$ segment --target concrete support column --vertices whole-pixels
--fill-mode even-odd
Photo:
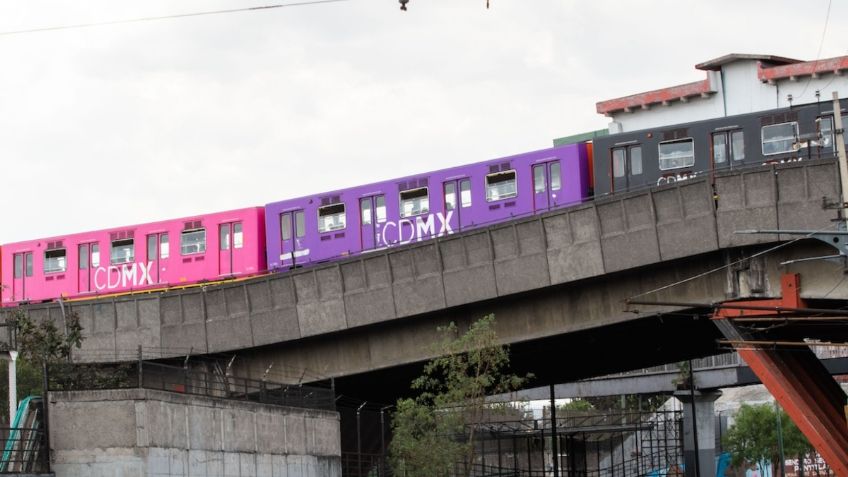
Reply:
[[[683,451],[686,477],[714,477],[716,472],[715,461],[716,452],[715,443],[715,426],[714,401],[721,396],[721,391],[694,391],[694,417],[692,404],[693,398],[690,390],[676,392],[674,396],[683,403]],[[697,434],[697,456],[700,472],[696,473],[696,453],[695,438]]]
[[[9,399],[9,426],[12,427],[17,410],[16,374],[16,360],[18,353],[17,351],[9,351],[8,379]]]

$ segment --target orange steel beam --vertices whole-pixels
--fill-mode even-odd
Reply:
[[[738,352],[838,476],[848,477],[848,423],[846,419],[846,395],[809,348],[803,350],[795,349],[789,350],[747,345],[737,348]],[[733,318],[749,318],[758,316],[775,315],[773,311],[764,310],[763,307],[805,308],[804,300],[800,296],[800,275],[788,273],[781,278],[782,298],[731,302],[735,308],[716,308],[713,318],[717,326],[728,340],[736,342],[752,341],[755,337],[743,333],[733,323]],[[743,309],[749,305],[753,309]]]

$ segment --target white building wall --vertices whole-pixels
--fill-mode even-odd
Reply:
[[[726,107],[726,116],[742,114],[771,109],[779,107],[777,100],[777,86],[759,81],[758,76],[757,61],[740,61],[724,65],[721,72],[724,80]]]
[[[674,101],[665,106],[658,104],[653,105],[648,109],[634,109],[629,113],[621,111],[613,114],[611,122],[608,127],[611,134],[651,128],[664,125],[684,123],[717,117],[723,114],[722,87],[720,76],[717,72],[708,72],[708,78],[711,83],[711,89],[717,92],[704,98],[700,97],[689,98],[688,102]]]
[[[792,105],[797,105],[817,102],[815,95],[816,90],[820,90],[821,94],[819,100],[823,102],[828,102],[832,101],[832,91],[838,91],[840,99],[848,97],[848,76],[844,72],[842,76],[836,76],[832,74],[824,75],[818,78],[812,79],[809,76],[800,78],[794,81],[788,79],[777,82],[779,107],[788,107],[787,95],[792,93],[793,97]],[[828,111],[833,109],[829,107],[823,109]]]
[[[656,104],[647,109],[634,109],[630,112],[619,111],[612,115],[608,128],[611,134],[621,133],[715,118],[780,108],[789,106],[786,95],[793,94],[792,104],[797,105],[816,102],[815,91],[821,90],[821,101],[831,101],[831,91],[838,91],[841,98],[848,98],[848,74],[837,76],[830,73],[824,74],[818,78],[802,77],[794,81],[787,78],[779,80],[774,84],[760,81],[758,76],[757,60],[740,60],[723,66],[721,71],[711,71],[707,73],[715,93],[705,98],[690,98],[688,102],[675,101],[666,106]]]

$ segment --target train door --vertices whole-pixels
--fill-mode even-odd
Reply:
[[[243,240],[243,227],[241,222],[228,222],[219,225],[219,275],[232,275],[244,269],[244,259],[242,251],[244,243]]]
[[[386,219],[385,206],[385,195],[375,195],[366,197],[360,198],[360,245],[362,251],[372,250],[384,246],[381,239],[380,232],[381,229],[380,224],[384,223]]]
[[[472,203],[471,194],[471,181],[467,178],[444,181],[443,183],[445,232],[450,233],[457,232],[472,224],[472,216],[470,209]]]
[[[713,132],[712,136],[711,147],[712,151],[711,158],[711,169],[716,170],[737,167],[743,162],[745,157],[744,150],[744,134],[742,130],[732,130],[728,131]]]
[[[26,300],[26,283],[33,275],[33,256],[31,252],[22,252],[13,255],[13,286],[12,295],[14,301],[21,301]]]
[[[637,176],[641,176],[643,172],[642,161],[642,151],[640,145],[630,145],[626,146],[612,148],[611,153],[611,169],[612,173],[611,182],[611,192],[625,191],[633,187],[640,185]]]
[[[558,160],[532,165],[534,196],[534,211],[546,210],[554,207],[559,204],[558,195],[561,188],[562,181],[561,174],[561,166]]]
[[[302,240],[305,236],[305,218],[303,210],[294,210],[296,211],[285,212],[280,215],[281,245],[280,256],[282,266],[295,267],[300,257],[306,256],[309,252]]]
[[[78,288],[79,293],[87,293],[92,291],[91,281],[92,277],[92,273],[90,263],[90,246],[93,244],[85,243],[78,245]]]
[[[147,260],[151,276],[149,280],[155,283],[160,283],[164,282],[161,271],[167,269],[165,260],[169,258],[169,240],[168,233],[156,233],[147,235]]]
[[[444,203],[444,215],[447,227],[453,231],[459,231],[461,228],[461,222],[462,212],[459,206],[459,198],[460,180],[450,180],[443,183]]]

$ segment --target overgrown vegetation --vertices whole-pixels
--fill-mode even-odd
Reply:
[[[531,376],[519,376],[509,372],[509,348],[504,345],[499,345],[494,327],[495,321],[494,315],[489,315],[471,324],[463,334],[454,323],[439,329],[442,339],[435,351],[439,357],[428,362],[422,375],[412,382],[412,389],[419,392],[418,397],[398,400],[392,424],[393,438],[390,447],[390,461],[396,475],[411,477],[441,477],[458,472],[469,476],[475,461],[475,448],[476,430],[474,424],[482,422],[504,408],[487,404],[485,396],[513,391],[524,385]]]
[[[21,309],[15,309],[7,319],[16,329],[18,358],[16,363],[17,387],[17,394],[20,398],[31,395],[41,395],[43,391],[43,382],[42,365],[66,362],[70,359],[73,348],[80,348],[83,338],[79,315],[74,312],[68,313],[65,319],[65,330],[60,330],[52,320],[37,322]],[[0,378],[0,400],[4,400],[8,393],[8,381]],[[0,417],[4,423],[9,421],[8,406],[0,406]],[[0,367],[0,373],[6,376],[9,362],[4,361]]]
[[[735,417],[735,421],[724,438],[725,449],[733,455],[732,465],[737,466],[759,465],[762,469],[770,462],[781,465],[780,460],[778,429],[778,412],[780,412],[780,429],[782,433],[782,437],[784,456],[800,458],[813,450],[812,446],[783,409],[776,410],[772,404],[751,405],[743,404]]]

